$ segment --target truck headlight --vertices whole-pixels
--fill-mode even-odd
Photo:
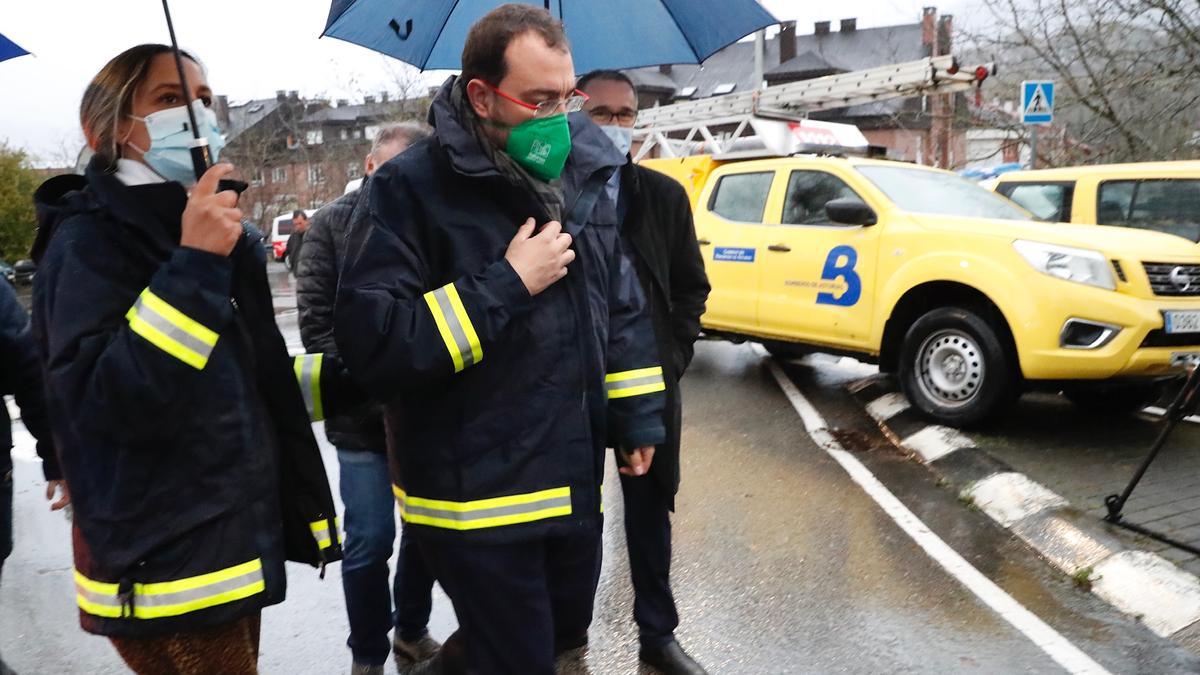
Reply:
[[[1116,284],[1107,258],[1098,251],[1075,248],[1061,245],[1023,240],[1018,240],[1013,243],[1014,248],[1029,264],[1042,273],[1065,280],[1115,291]]]

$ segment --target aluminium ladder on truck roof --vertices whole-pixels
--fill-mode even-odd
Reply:
[[[690,154],[697,148],[706,146],[714,155],[731,150],[735,141],[754,135],[754,119],[803,121],[809,112],[846,107],[894,99],[965,91],[978,86],[994,71],[994,65],[990,63],[967,69],[960,68],[952,55],[944,55],[915,61],[767,87],[760,89],[645,109],[639,113],[635,134],[644,141],[635,159],[641,160],[657,146],[668,157]],[[734,128],[732,132],[716,132],[717,127]]]

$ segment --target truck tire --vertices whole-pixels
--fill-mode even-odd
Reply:
[[[1126,415],[1136,413],[1154,402],[1163,390],[1162,384],[1155,382],[1149,383],[1123,384],[1077,383],[1064,386],[1063,391],[1064,396],[1077,406],[1086,410],[1112,415]]]
[[[930,311],[919,317],[906,332],[901,349],[899,368],[900,384],[909,401],[921,412],[940,423],[959,428],[978,426],[1003,414],[1020,395],[1020,380],[1016,362],[1005,347],[1001,337],[1003,328],[987,315],[967,307],[942,307]]]

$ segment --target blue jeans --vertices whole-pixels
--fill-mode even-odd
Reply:
[[[434,580],[427,568],[416,545],[406,533],[402,535],[394,582],[389,590],[389,563],[395,540],[395,506],[386,456],[381,453],[339,447],[340,491],[345,509],[343,521],[345,533],[342,579],[350,628],[348,643],[356,662],[371,665],[384,665],[391,648],[388,632],[395,628],[401,639],[413,641],[425,634],[432,607],[431,593]]]

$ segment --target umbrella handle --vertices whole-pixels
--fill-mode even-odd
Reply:
[[[199,132],[196,116],[190,100],[190,88],[188,84],[167,0],[162,0],[163,7],[171,42],[172,49],[188,116],[194,140],[189,144],[194,174],[198,181],[211,165],[211,155],[206,138],[202,138]]]

